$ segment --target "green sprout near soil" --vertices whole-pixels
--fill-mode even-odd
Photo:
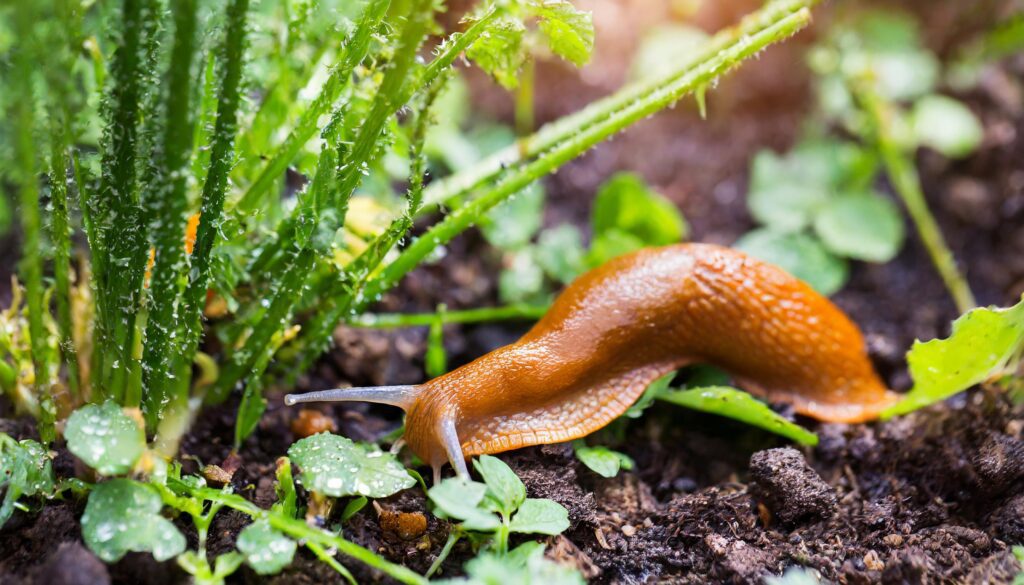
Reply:
[[[489,548],[500,557],[509,555],[509,537],[512,533],[557,535],[569,528],[568,511],[558,503],[548,499],[527,498],[525,485],[505,463],[494,457],[483,455],[474,461],[474,467],[483,479],[483,483],[461,478],[447,478],[427,492],[438,516],[459,521],[451,533],[442,551],[428,572],[428,576],[436,571],[458,541],[467,536],[478,540],[486,534],[490,541]]]

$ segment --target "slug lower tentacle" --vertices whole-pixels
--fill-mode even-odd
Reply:
[[[460,474],[467,474],[465,458],[539,444],[567,441],[592,433],[623,413],[655,379],[690,363],[709,363],[728,371],[740,387],[770,400],[791,403],[797,412],[828,422],[860,422],[874,418],[896,399],[872,369],[860,330],[830,301],[782,270],[728,248],[705,244],[683,244],[628,253],[580,277],[562,292],[546,315],[516,343],[497,349],[456,370],[417,386],[333,390],[286,398],[286,404],[320,400],[373,401],[399,406],[407,412],[405,439],[414,453],[438,470],[448,460]]]

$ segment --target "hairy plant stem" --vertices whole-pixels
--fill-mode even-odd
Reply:
[[[197,0],[175,0],[172,4],[174,37],[167,79],[163,91],[165,124],[163,137],[156,157],[156,176],[160,184],[154,196],[153,208],[156,212],[152,227],[155,251],[151,283],[151,301],[145,328],[142,383],[147,390],[143,398],[141,388],[135,389],[125,402],[128,406],[135,405],[135,397],[142,398],[149,429],[155,428],[158,416],[170,394],[169,389],[179,382],[180,373],[174,370],[176,358],[183,350],[179,324],[179,305],[184,287],[188,264],[184,248],[184,237],[186,222],[188,173],[193,135],[190,113],[190,94],[193,77],[192,68],[196,51]]]
[[[701,65],[744,38],[761,32],[785,18],[816,5],[821,0],[775,0],[758,11],[746,16],[735,26],[717,33],[693,56],[665,75],[633,83],[606,97],[590,104],[578,111],[547,124],[534,134],[488,157],[470,169],[432,183],[425,191],[423,213],[433,210],[436,205],[444,203],[448,207],[455,206],[458,199],[468,193],[475,192],[498,179],[507,172],[507,168],[524,160],[535,157],[556,145],[593,125],[606,120],[633,102],[646,99],[668,87]]]
[[[514,195],[534,181],[553,171],[600,142],[639,120],[647,117],[677,101],[685,95],[711,83],[729,70],[766,47],[789,37],[810,23],[810,11],[804,6],[793,12],[779,14],[776,21],[758,32],[747,35],[727,34],[731,42],[712,56],[686,71],[683,75],[637,100],[626,103],[610,115],[558,141],[532,161],[523,161],[510,167],[493,181],[498,183],[453,212],[406,248],[396,260],[385,268],[382,274],[370,282],[356,307],[360,309],[379,298],[409,272],[424,261],[433,251],[467,229],[491,208]]]
[[[463,33],[456,33],[438,47],[436,56],[419,74],[400,79],[393,75],[394,83],[386,88],[382,85],[375,98],[371,112],[363,126],[341,173],[338,196],[345,194],[347,188],[351,193],[359,186],[365,169],[375,160],[380,150],[377,146],[380,140],[384,123],[417,94],[435,87],[436,80],[450,70],[452,63],[463,51],[485,31],[487,26],[499,15],[505,13],[502,7],[493,7]],[[277,240],[266,245],[251,265],[250,272],[263,272],[271,269],[279,262],[284,248],[295,232],[297,221],[294,213],[276,227]],[[412,63],[397,65],[408,73]],[[394,65],[390,71],[394,72]]]
[[[853,84],[854,95],[869,118],[870,138],[879,153],[893,187],[903,202],[934,265],[961,315],[976,306],[976,300],[965,277],[959,270],[955,259],[924,197],[918,173],[909,153],[898,142],[892,133],[893,108],[870,84],[870,80],[857,80]]]
[[[305,521],[287,516],[282,513],[263,509],[238,495],[209,488],[196,488],[172,479],[168,488],[161,489],[165,504],[186,512],[193,508],[192,499],[196,498],[212,502],[213,505],[224,506],[243,513],[254,519],[266,519],[272,527],[296,540],[338,550],[341,553],[380,571],[399,582],[410,585],[426,585],[428,580],[403,566],[389,562],[373,552],[338,535],[308,525]],[[178,497],[174,492],[185,494],[186,498]]]

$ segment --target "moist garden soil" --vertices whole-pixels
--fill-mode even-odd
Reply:
[[[564,535],[549,539],[549,556],[576,566],[594,583],[757,583],[793,564],[818,570],[823,578],[840,583],[1010,583],[1021,568],[1008,548],[1024,540],[1024,410],[1001,391],[982,388],[897,420],[864,425],[808,424],[822,438],[818,447],[795,450],[774,436],[731,421],[673,407],[654,409],[600,440],[633,457],[636,467],[608,480],[578,464],[569,445],[535,447],[502,455],[525,482],[530,496],[552,498],[568,508],[572,526]],[[571,164],[546,182],[549,202],[546,225],[572,222],[584,228],[594,189],[616,170],[634,170],[680,206],[690,223],[693,240],[729,244],[752,226],[744,201],[749,160],[760,147],[784,149],[793,144],[813,103],[811,77],[797,65],[814,37],[814,29],[750,62],[709,95],[707,121],[686,103],[641,124]],[[982,303],[1007,305],[1024,293],[1024,101],[1012,79],[1024,77],[1024,60],[1017,58],[987,72],[978,88],[962,96],[982,119],[986,130],[982,150],[965,161],[951,162],[924,151],[918,161],[929,202]],[[956,311],[913,235],[898,258],[886,265],[854,265],[850,283],[834,299],[864,329],[877,369],[896,390],[909,387],[903,354],[914,339],[945,336]],[[132,554],[106,567],[82,545],[79,521],[85,502],[68,499],[15,515],[0,534],[0,584],[184,583],[188,577],[172,562],[158,563],[146,554]],[[595,11],[599,42],[596,62],[578,75],[552,62],[538,67],[537,119],[550,120],[612,90],[624,80],[636,31],[668,17],[657,10],[629,10],[629,3],[580,2]],[[339,384],[395,384],[421,381],[425,332],[340,329],[335,349],[300,380],[300,390]],[[474,232],[455,240],[441,263],[419,269],[377,309],[393,311],[431,310],[439,301],[460,309],[496,303],[495,280],[502,259]],[[345,525],[344,536],[414,570],[426,571],[444,544],[450,526],[430,515],[422,492],[412,489],[365,508]],[[257,432],[244,444],[232,483],[237,492],[265,507],[274,502],[274,463],[297,437],[293,429],[297,412],[273,398]],[[998,16],[1004,3],[921,2],[909,2],[925,22],[928,41],[941,55],[970,33],[991,23],[970,15]],[[205,411],[181,446],[187,472],[209,463],[228,465],[236,403]],[[358,440],[377,440],[400,423],[397,410],[358,404],[317,406],[340,433]],[[448,328],[446,339],[453,367],[514,339],[529,326],[528,322]],[[263,579],[244,567],[229,582],[290,584],[342,582],[338,575],[303,550],[281,575]],[[475,73],[470,74],[475,101],[487,115],[509,120],[512,100]],[[247,518],[235,511],[220,512],[210,532],[209,550],[214,555],[229,551]],[[754,3],[731,12],[711,5],[696,15],[710,31],[734,20]],[[453,577],[474,553],[463,541],[443,566],[441,575]],[[64,477],[85,471],[59,446],[55,467]],[[0,418],[0,430],[18,437],[33,436],[29,422]],[[387,581],[354,561],[347,564],[362,584]],[[176,520],[195,546],[195,533],[187,519]],[[819,12],[816,30],[824,30],[832,14]],[[0,263],[3,282],[12,267]]]

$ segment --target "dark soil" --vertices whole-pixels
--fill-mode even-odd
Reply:
[[[680,409],[658,409],[629,424],[617,448],[635,458],[636,469],[605,480],[580,465],[566,444],[532,448],[501,455],[526,483],[530,496],[555,498],[569,509],[572,527],[565,535],[550,539],[549,556],[576,566],[595,583],[756,583],[795,564],[817,570],[827,580],[844,583],[1009,583],[1021,568],[1008,549],[1024,540],[1024,412],[995,390],[978,390],[891,422],[856,426],[807,424],[819,433],[822,443],[814,449],[781,448],[783,440],[738,423]],[[569,221],[585,227],[593,190],[615,170],[635,170],[680,206],[690,222],[695,240],[729,244],[752,226],[744,205],[748,160],[761,147],[785,149],[797,139],[801,122],[813,106],[809,74],[799,65],[813,30],[746,65],[709,95],[707,122],[686,104],[643,123],[563,169],[548,181],[548,225]],[[929,202],[982,303],[1009,304],[1024,292],[1024,108],[1020,85],[1024,64],[1020,58],[988,71],[980,87],[964,97],[987,128],[982,150],[967,160],[952,163],[926,151],[918,161]],[[850,283],[834,300],[864,328],[877,368],[895,389],[909,386],[903,356],[913,339],[945,336],[955,311],[916,238],[911,237],[899,258],[885,265],[855,265]],[[78,523],[83,502],[55,501],[31,513],[17,513],[0,534],[0,584],[182,583],[187,576],[172,563],[158,563],[137,553],[106,567],[82,546]],[[577,75],[555,62],[538,68],[538,119],[543,122],[573,110],[622,84],[637,31],[671,17],[666,7],[591,0],[599,30],[597,61]],[[301,387],[419,382],[422,378],[423,330],[387,332],[340,329],[336,349],[300,381]],[[452,309],[495,303],[494,277],[502,260],[474,233],[454,241],[442,263],[418,270],[383,304],[385,310],[425,310],[445,301]],[[420,490],[409,490],[364,509],[346,525],[345,536],[417,571],[425,571],[446,541],[448,525],[430,515]],[[273,503],[274,462],[296,438],[290,424],[299,412],[275,400],[240,454],[242,464],[231,482],[239,492],[264,507]],[[1006,2],[905,2],[926,20],[928,41],[943,55],[958,39],[987,24],[970,15],[999,15]],[[205,411],[182,446],[187,472],[225,461],[230,449],[235,403]],[[373,441],[399,425],[398,413],[382,406],[319,406],[344,436]],[[528,324],[452,327],[445,338],[455,366],[516,338]],[[304,551],[282,575],[266,580],[243,568],[231,581],[288,584],[342,582],[330,569]],[[509,120],[511,100],[473,73],[474,103],[491,115]],[[212,555],[229,551],[246,518],[223,511],[214,523],[209,542]],[[707,2],[696,19],[710,30],[730,22],[757,2],[729,2],[730,10]],[[461,542],[441,571],[454,576],[472,551]],[[22,421],[0,420],[0,430],[23,437],[32,432]],[[346,563],[361,582],[379,582],[381,576],[354,562]],[[73,474],[72,458],[62,451],[56,464],[60,473]],[[0,280],[7,280],[9,254],[0,255]],[[827,9],[818,14],[819,27],[831,18]],[[177,523],[194,540],[188,520]]]

